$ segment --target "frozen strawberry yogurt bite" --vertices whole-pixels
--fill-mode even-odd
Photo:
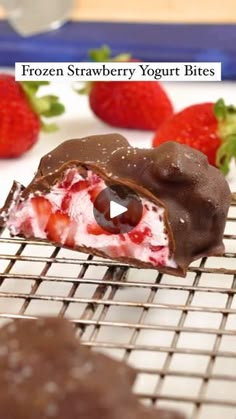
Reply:
[[[184,415],[179,412],[141,404],[132,389],[137,376],[137,371],[123,362],[115,360],[104,354],[94,351],[79,342],[74,325],[63,317],[41,317],[37,319],[18,319],[5,325],[0,328],[0,346],[1,350],[0,363],[0,410],[2,419],[121,419],[185,419]]]
[[[72,248],[84,248],[88,249],[96,248],[98,253],[111,258],[118,258],[122,257],[139,260],[155,267],[167,266],[175,268],[176,264],[172,256],[164,215],[165,210],[162,206],[158,206],[145,198],[141,198],[142,206],[142,215],[139,223],[127,232],[121,232],[120,228],[113,234],[100,226],[94,218],[94,203],[98,195],[107,188],[105,181],[99,176],[90,170],[81,174],[78,169],[74,167],[65,171],[61,180],[54,184],[48,193],[34,192],[21,202],[19,194],[19,200],[10,211],[6,224],[12,235],[22,235],[28,238],[32,237],[49,240],[55,243]],[[100,211],[110,210],[106,201]],[[128,222],[127,215],[123,215],[124,223]]]
[[[176,275],[185,275],[189,263],[197,257],[222,254],[224,250],[222,238],[231,196],[228,185],[223,176],[217,169],[209,165],[203,154],[188,147],[171,142],[154,149],[138,149],[130,147],[127,141],[119,135],[113,134],[67,141],[42,158],[36,175],[27,188],[15,182],[1,212],[1,224],[9,228],[12,235],[49,241],[58,245],[128,263],[138,267],[153,268]],[[133,211],[127,211],[118,218],[113,230],[98,223],[94,216],[94,205],[103,217],[107,218],[107,203],[101,200],[96,204],[98,195],[113,183],[131,188],[140,198],[142,209],[139,221],[135,224]]]

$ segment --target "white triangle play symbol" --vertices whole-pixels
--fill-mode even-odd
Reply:
[[[121,205],[114,201],[110,201],[110,217],[111,219],[120,215],[127,211],[127,208]]]

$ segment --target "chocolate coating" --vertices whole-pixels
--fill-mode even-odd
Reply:
[[[159,271],[168,272],[174,274],[185,275],[188,267],[191,262],[199,257],[223,254],[224,250],[222,239],[231,198],[230,189],[222,173],[217,169],[209,164],[205,155],[194,149],[174,142],[165,143],[154,149],[140,149],[131,147],[125,138],[117,134],[93,136],[81,139],[74,139],[66,141],[42,158],[36,175],[32,182],[24,191],[22,196],[26,197],[33,191],[50,189],[50,185],[54,184],[65,170],[74,165],[89,167],[95,170],[108,181],[123,183],[133,188],[139,193],[153,199],[158,204],[163,206],[166,210],[168,235],[171,249],[174,253],[174,258],[178,266],[177,269],[162,267]],[[145,266],[141,261],[138,266]]]
[[[87,347],[80,345],[75,336],[74,328],[67,320],[60,318],[43,318],[36,320],[18,320],[7,325],[0,329],[0,407],[1,417],[5,419],[63,419],[67,418],[74,419],[118,419],[122,418],[131,419],[184,419],[181,414],[169,411],[146,408],[139,403],[137,397],[131,392],[131,387],[135,379],[135,371],[123,363],[115,361],[104,355],[90,351]]]

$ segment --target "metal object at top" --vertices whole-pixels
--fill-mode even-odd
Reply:
[[[4,8],[6,13],[6,17],[14,29],[22,36],[29,36],[45,32],[56,29],[62,25],[69,17],[75,0],[42,0],[38,1],[30,0],[1,0],[0,3]]]

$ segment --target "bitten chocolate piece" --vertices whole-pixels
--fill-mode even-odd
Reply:
[[[9,419],[115,419],[123,418],[128,419],[183,419],[182,415],[171,411],[146,408],[140,404],[137,398],[132,392],[131,387],[135,379],[135,373],[133,369],[104,355],[93,352],[88,348],[80,345],[75,336],[74,328],[67,320],[60,318],[43,318],[36,320],[17,320],[3,327],[0,331],[0,418]]]
[[[224,177],[219,170],[209,164],[205,155],[189,147],[172,142],[168,142],[154,149],[140,149],[131,147],[125,138],[117,134],[90,136],[82,139],[68,140],[42,158],[36,176],[26,189],[15,183],[2,211],[2,224],[6,224],[12,234],[49,240],[60,245],[106,257],[112,258],[145,268],[156,268],[160,271],[184,276],[190,263],[199,257],[223,254],[224,250],[222,239],[231,198],[230,189]],[[92,224],[93,212],[93,199],[99,191],[114,183],[128,186],[138,193],[145,208],[142,219],[132,232],[125,235],[109,235],[99,230]]]

